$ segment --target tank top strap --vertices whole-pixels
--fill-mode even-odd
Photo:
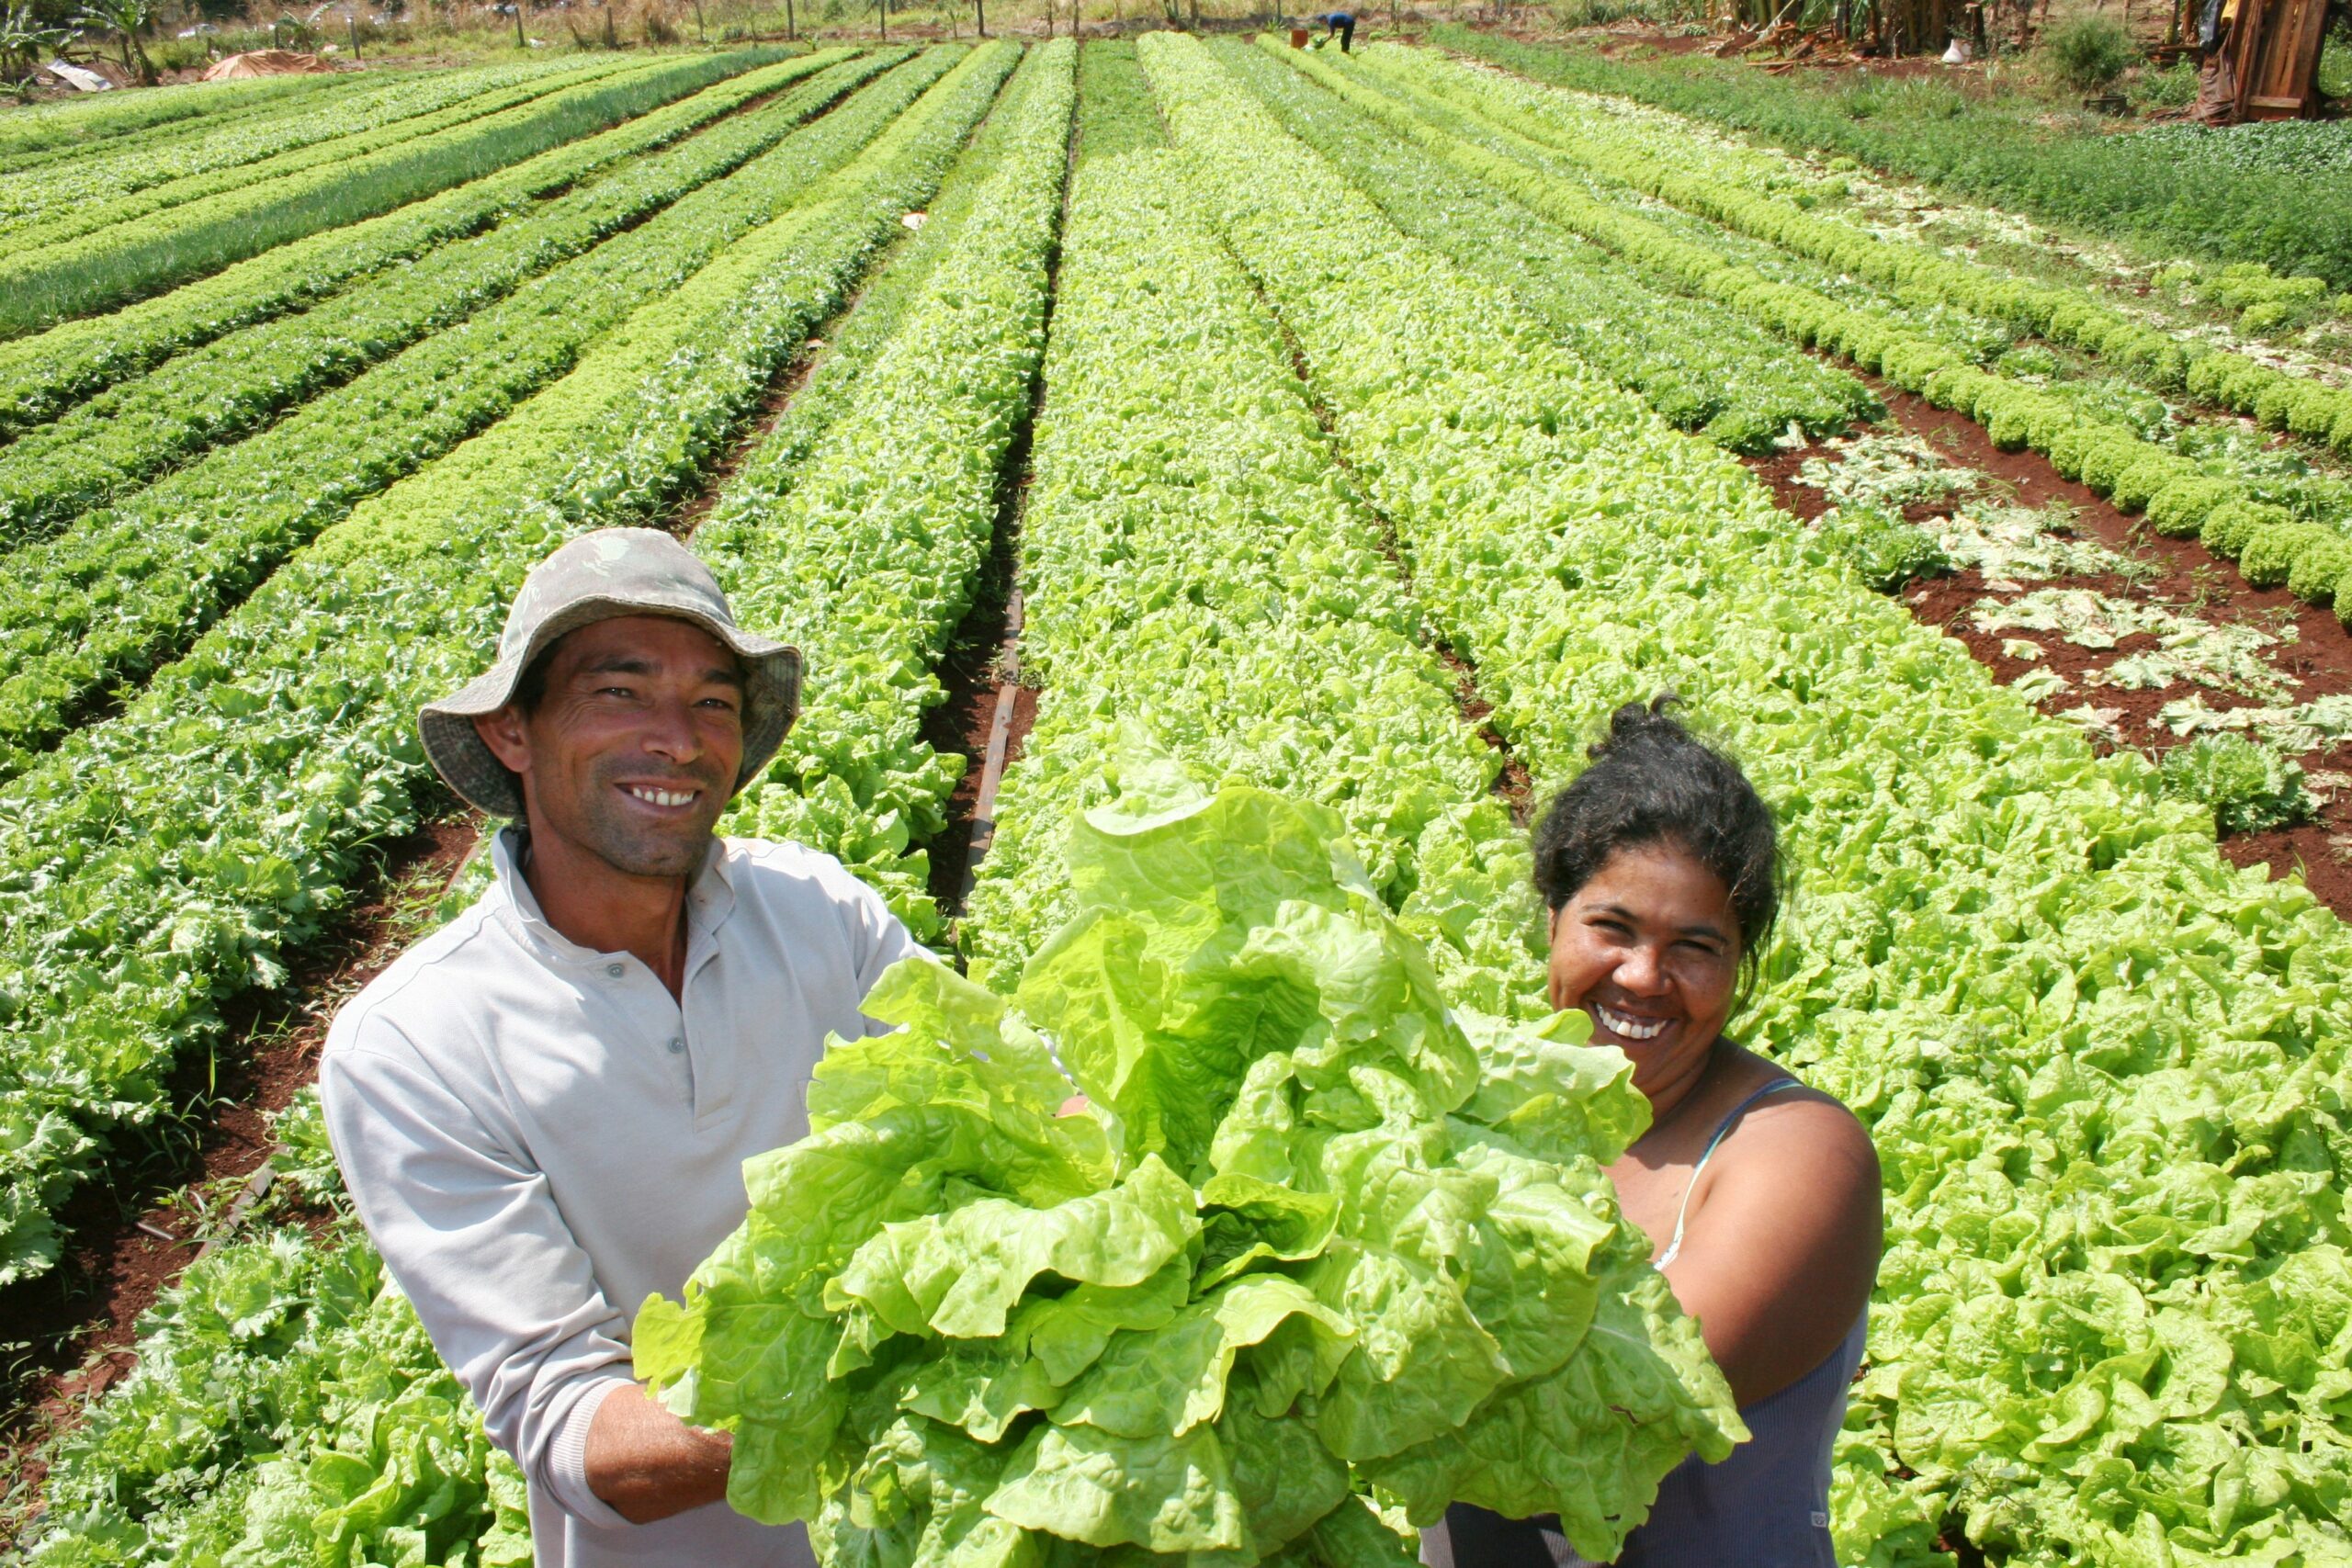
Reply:
[[[1747,1096],[1721,1120],[1694,1166],[1687,1183],[1668,1247],[1657,1258],[1656,1266],[1662,1269],[1675,1260],[1683,1239],[1689,1202],[1698,1179],[1714,1152],[1746,1111],[1759,1100],[1786,1089],[1804,1088],[1795,1077],[1782,1077],[1762,1087]]]

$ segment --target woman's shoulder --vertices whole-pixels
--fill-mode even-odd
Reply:
[[[1743,1046],[1735,1046],[1737,1071],[1732,1076],[1733,1121],[1722,1128],[1716,1162],[1795,1172],[1804,1170],[1845,1174],[1851,1179],[1876,1185],[1879,1176],[1877,1156],[1866,1129],[1851,1111],[1832,1095],[1804,1081],[1781,1066]]]

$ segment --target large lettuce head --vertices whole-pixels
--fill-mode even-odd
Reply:
[[[1179,1560],[1204,1565],[1410,1563],[1409,1531],[1461,1499],[1517,1515],[1555,1511],[1580,1552],[1609,1560],[1685,1453],[1720,1459],[1744,1433],[1722,1378],[1616,1207],[1602,1170],[1648,1121],[1623,1055],[1587,1047],[1581,1013],[1530,1028],[1449,1010],[1425,954],[1374,895],[1330,813],[1262,790],[1233,787],[1148,817],[1094,812],[1074,826],[1068,857],[1079,913],[1030,962],[1010,1000],[921,960],[890,970],[865,1003],[894,1032],[831,1043],[810,1092],[811,1135],[746,1165],[750,1216],[687,1282],[683,1304],[650,1298],[636,1324],[637,1371],[682,1417],[736,1433],[729,1502],[765,1521],[808,1520],[823,1561],[868,1568]],[[1060,1116],[1074,1078],[1091,1109]]]

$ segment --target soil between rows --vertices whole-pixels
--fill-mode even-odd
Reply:
[[[2293,628],[2294,639],[2272,649],[2271,666],[2294,682],[2294,702],[2352,691],[2352,635],[2332,610],[2304,603],[2284,588],[2261,590],[2245,583],[2234,566],[2194,540],[2161,536],[2079,482],[2064,479],[2038,452],[1999,450],[1977,423],[1865,374],[1862,378],[1889,406],[1889,422],[2012,491],[2018,504],[2038,507],[2062,503],[2072,511],[2074,533],[2146,564],[2145,576],[2081,575],[2055,578],[2041,585],[2088,588],[2116,600],[2157,605],[2217,625],[2255,623],[2267,629]],[[1909,584],[1901,596],[1918,619],[1960,641],[2005,685],[2037,669],[2066,676],[2071,687],[2036,704],[2052,716],[2084,703],[2083,673],[2156,645],[2149,634],[2133,634],[2106,650],[2082,648],[2054,633],[1981,631],[1968,617],[1976,605],[2018,595],[1988,588],[1981,573],[1973,570]],[[2265,864],[2275,880],[2298,871],[2313,895],[2341,918],[2352,919],[2352,788],[2313,789],[2316,820],[2291,828],[2222,836],[2221,852],[2239,867]],[[2186,742],[2155,720],[2165,704],[2195,692],[2217,711],[2259,705],[2250,698],[2183,682],[2158,689],[2093,688],[2098,708],[2116,711],[2115,726],[2128,742],[2155,756]],[[1809,523],[1827,509],[1824,492],[1795,479],[1806,460],[1838,457],[1825,442],[1745,461],[1788,513]],[[2352,773],[2352,745],[2317,749],[2298,759],[2307,773]],[[2040,660],[2023,660],[2004,652],[2003,642],[2023,637],[2042,648]],[[1912,521],[1950,512],[1949,502],[1914,508]],[[2112,740],[2094,739],[2102,752],[2114,750]]]

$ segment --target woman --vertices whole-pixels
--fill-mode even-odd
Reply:
[[[1863,1344],[1864,1314],[1882,1245],[1879,1168],[1866,1132],[1844,1107],[1723,1033],[1770,935],[1778,909],[1777,836],[1771,813],[1736,765],[1687,733],[1659,702],[1619,709],[1589,769],[1553,802],[1535,837],[1536,882],[1549,911],[1551,1001],[1591,1016],[1594,1043],[1624,1050],[1653,1111],[1652,1126],[1608,1169],[1625,1214],[1652,1238],[1655,1260],[1701,1328],[1754,1436],[1718,1466],[1690,1459],[1666,1478],[1648,1521],[1630,1534],[1619,1564],[1835,1568],[1826,1511],[1831,1446]],[[1442,1568],[1544,1568],[1580,1562],[1549,1519],[1521,1522],[1459,1505],[1425,1539],[1424,1560]]]

